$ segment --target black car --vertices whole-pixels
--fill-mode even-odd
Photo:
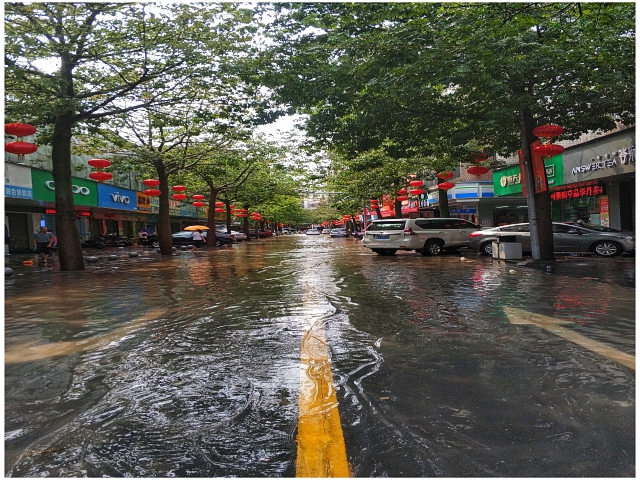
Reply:
[[[172,234],[173,246],[190,245],[194,245],[194,242],[192,238],[192,231],[183,231]],[[235,243],[235,241],[231,235],[224,233],[216,232],[216,242],[215,246],[221,246],[226,244]],[[207,238],[207,231],[203,231],[202,234],[205,239]],[[206,246],[212,246],[207,243]]]

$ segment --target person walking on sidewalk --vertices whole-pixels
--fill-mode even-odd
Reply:
[[[47,227],[42,226],[44,227],[40,227],[39,232],[34,234],[34,238],[36,249],[36,253],[39,253],[43,261],[43,263],[47,263],[48,258],[51,253],[50,247],[51,247],[54,240],[54,235],[50,232],[47,231]]]
[[[193,239],[194,243],[193,253],[199,252],[205,240],[203,235],[202,234],[202,230],[198,229],[197,231],[193,232],[193,233],[191,237]]]

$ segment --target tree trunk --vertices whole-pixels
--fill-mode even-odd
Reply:
[[[159,199],[159,214],[158,235],[161,255],[172,255],[173,251],[172,234],[171,230],[169,204],[169,187],[168,176],[165,172],[164,165],[160,162],[157,168],[158,178],[161,182],[158,188],[161,192]]]
[[[438,197],[440,216],[442,218],[449,218],[450,216],[448,198],[448,190],[438,188]],[[439,178],[438,178],[438,184],[445,181]]]
[[[396,218],[401,218],[403,217],[402,210],[402,202],[396,199],[394,202],[394,209]]]
[[[209,208],[207,218],[207,225],[209,229],[207,233],[207,246],[215,246],[216,242],[215,206],[217,199],[217,194],[219,190],[210,185],[209,200]],[[229,211],[227,207],[227,212]]]
[[[247,237],[248,238],[250,237],[249,220],[248,216],[244,216],[246,217],[243,217],[243,231]],[[242,208],[248,212],[248,211],[250,207],[249,205],[243,205],[243,207]]]
[[[66,112],[57,116],[55,122],[52,141],[52,162],[53,166],[52,173],[55,187],[56,233],[59,245],[58,250],[61,271],[76,271],[85,270],[81,241],[76,219],[72,187],[71,154],[71,142],[73,122],[72,117],[72,112]]]
[[[524,183],[527,201],[530,230],[530,237],[533,260],[554,260],[552,223],[551,218],[551,201],[548,189],[536,194],[530,146],[537,138],[533,135],[534,121],[533,116],[530,110],[526,109],[520,112],[519,119],[521,134],[521,144],[523,159]]]

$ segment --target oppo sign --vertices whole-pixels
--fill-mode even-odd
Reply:
[[[84,195],[86,196],[90,194],[90,189],[87,187],[75,185],[72,185],[72,192],[75,194],[79,194]],[[45,182],[45,186],[49,189],[51,190],[55,190],[55,188],[54,181],[50,180],[50,181]]]

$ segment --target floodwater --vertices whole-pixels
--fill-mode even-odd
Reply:
[[[97,252],[100,261],[81,272],[63,272],[39,267],[21,268],[5,280],[5,475],[11,477],[215,477],[329,476],[304,469],[300,456],[325,446],[300,420],[306,415],[333,422],[332,435],[322,463],[359,477],[496,476],[635,476],[635,290],[522,268],[486,257],[447,254],[434,258],[404,251],[393,257],[378,257],[355,240],[292,235],[193,253],[181,251],[166,259],[149,249],[133,259],[121,248],[117,262],[105,259],[109,252]]]

